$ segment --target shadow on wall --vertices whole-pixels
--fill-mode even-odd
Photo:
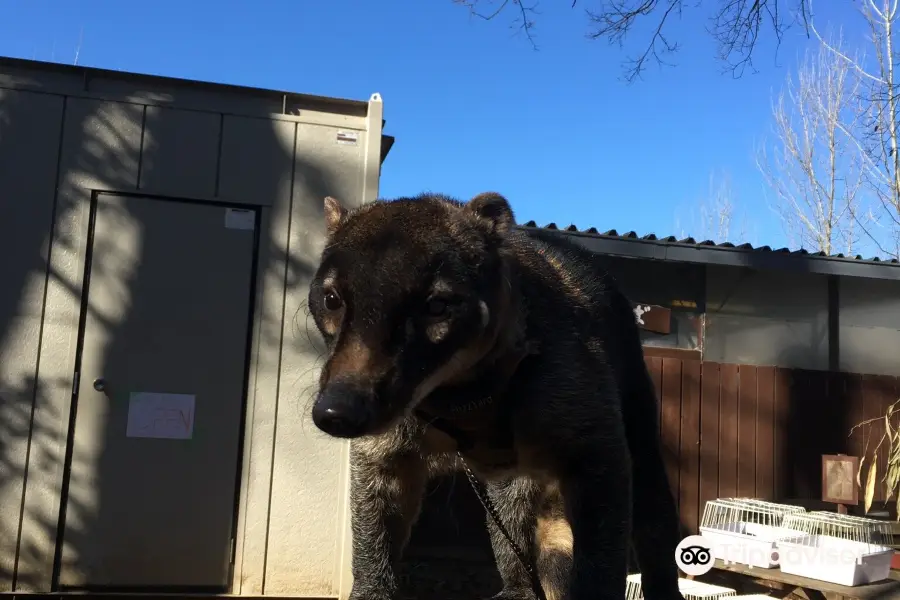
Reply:
[[[0,454],[0,586],[5,591],[29,586],[34,570],[49,573],[46,550],[55,537],[57,516],[51,512],[27,515],[41,530],[40,539],[23,539],[20,546],[20,524],[26,509],[24,504],[26,469],[43,474],[50,480],[60,472],[65,450],[65,436],[59,425],[64,417],[51,400],[53,394],[72,384],[64,378],[37,375],[37,361],[46,281],[57,274],[47,272],[46,260],[55,184],[62,99],[0,90],[0,176],[6,192],[0,201],[3,216],[0,250],[3,257],[3,292],[0,297]],[[35,109],[46,109],[46,127],[32,127]],[[24,166],[30,162],[37,172],[31,172]],[[44,418],[34,421],[35,412],[40,412]],[[59,493],[58,487],[50,493]]]
[[[4,504],[0,526],[0,588],[8,590],[40,589],[48,584],[52,573],[89,585],[105,583],[118,559],[138,560],[143,554],[139,539],[130,541],[129,553],[98,546],[97,540],[113,534],[126,518],[108,509],[128,482],[112,480],[108,474],[126,470],[116,451],[125,440],[124,423],[99,421],[83,430],[91,435],[72,444],[68,429],[76,430],[77,406],[69,406],[73,374],[38,364],[38,340],[43,332],[44,353],[54,354],[54,363],[69,350],[67,344],[78,324],[85,271],[76,259],[83,254],[90,189],[133,191],[154,174],[155,165],[172,165],[165,155],[173,150],[157,143],[155,111],[136,104],[114,103],[103,104],[68,98],[62,145],[56,140],[26,143],[33,114],[27,106],[45,95],[0,90],[0,157],[16,156],[18,160],[0,160],[0,181],[16,180],[26,193],[43,186],[33,197],[7,197],[1,205],[12,225],[0,239],[1,255],[14,258],[4,268],[4,291],[0,296],[0,496]],[[107,297],[100,303],[89,297],[83,308],[97,329],[95,355],[89,358],[101,373],[135,371],[132,348],[142,343],[133,336],[148,329],[144,315],[151,314],[153,300],[170,291],[159,277],[146,277],[143,257],[165,253],[170,241],[163,222],[144,223],[123,204],[113,207],[101,204],[96,219],[116,223],[115,235],[94,238],[89,277],[96,290],[100,281]],[[308,232],[290,230],[287,237],[273,235],[274,227],[260,232],[258,281],[282,283],[288,295],[305,298],[313,263],[295,258],[311,254],[289,247],[290,242],[303,244]],[[302,312],[285,312],[284,298],[256,307],[263,318],[255,334],[262,349],[260,360],[273,360],[283,342],[316,361],[319,348]],[[293,197],[304,201],[334,193],[335,182],[312,160],[294,156],[272,133],[271,145],[289,154],[284,162],[296,169]],[[53,178],[46,182],[35,177],[27,161],[52,158],[55,175],[57,151],[60,157],[55,226],[52,214]],[[271,188],[255,189],[259,197],[289,197],[278,186],[292,178],[290,172],[271,180]],[[322,222],[320,201],[300,208],[312,228]],[[280,395],[295,403],[299,390],[286,380]],[[275,218],[288,219],[290,206],[274,206]],[[64,539],[54,567],[53,560],[57,539]],[[63,477],[68,442],[71,464]],[[166,549],[144,548],[147,557]],[[190,514],[172,517],[190,523]],[[197,367],[214,370],[217,366],[206,363]],[[59,306],[74,307],[71,315]],[[302,330],[291,336],[298,323]],[[277,373],[277,362],[268,366]],[[123,568],[134,572],[135,564]]]
[[[821,499],[821,455],[847,452],[847,437],[850,427],[850,398],[844,397],[834,385],[840,380],[830,378],[827,372],[797,369],[785,370],[784,377],[789,395],[788,402],[782,413],[783,419],[775,425],[783,431],[784,450],[777,458],[782,476],[784,494],[791,499]],[[780,364],[797,364],[805,359],[808,350],[800,345],[781,351],[779,358]]]
[[[806,369],[779,369],[783,374],[787,393],[786,404],[781,413],[783,419],[776,425],[781,428],[782,450],[776,456],[779,467],[781,488],[789,499],[818,500],[822,497],[822,466],[821,458],[823,454],[845,454],[861,456],[867,451],[870,455],[884,434],[883,418],[889,405],[900,397],[900,378]],[[796,364],[807,350],[800,345],[783,351],[780,361],[789,364]],[[887,448],[883,445],[878,457],[878,479],[887,471]],[[875,501],[882,501],[885,496],[883,485],[876,485]],[[865,421],[872,421],[871,427],[860,429],[851,434],[851,428]],[[862,510],[862,492],[858,509]]]

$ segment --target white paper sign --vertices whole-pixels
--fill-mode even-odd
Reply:
[[[134,392],[130,395],[126,437],[177,439],[188,439],[192,438],[195,410],[195,396],[190,394],[171,394],[144,392]]]
[[[255,212],[252,210],[227,208],[225,215],[225,227],[231,229],[253,230],[255,225]]]

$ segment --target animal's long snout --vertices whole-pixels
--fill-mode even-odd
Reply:
[[[366,434],[372,426],[375,397],[373,388],[349,380],[328,382],[317,395],[312,410],[313,423],[323,432],[336,438],[355,438]]]

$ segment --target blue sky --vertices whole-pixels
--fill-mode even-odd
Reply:
[[[72,63],[78,48],[78,64],[137,72],[360,99],[379,91],[385,102],[386,131],[398,139],[383,169],[381,195],[390,197],[432,190],[467,198],[484,190],[496,190],[510,198],[518,220],[645,233],[700,235],[699,204],[709,196],[711,176],[729,180],[737,209],[734,237],[743,215],[745,239],[757,244],[785,245],[788,241],[768,203],[765,187],[754,163],[754,150],[771,128],[771,101],[808,41],[798,33],[788,36],[776,57],[772,38],[758,48],[757,65],[761,72],[734,79],[716,59],[704,12],[689,8],[671,31],[683,45],[673,68],[650,67],[642,80],[629,85],[620,80],[624,52],[639,49],[639,29],[626,50],[584,37],[588,26],[583,11],[562,0],[543,0],[535,32],[538,51],[510,27],[512,14],[491,22],[470,18],[466,9],[448,0],[312,1],[157,0],[149,4],[105,0],[5,0],[0,29],[0,55]],[[821,28],[829,18],[845,21],[850,37],[861,32],[853,9],[845,6],[838,15],[816,15]]]

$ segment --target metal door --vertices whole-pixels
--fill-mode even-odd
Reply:
[[[208,589],[228,590],[237,489],[257,242],[255,209],[237,211],[218,205],[99,193],[94,202],[82,317],[71,456],[65,502],[63,539],[57,562],[60,587]]]

